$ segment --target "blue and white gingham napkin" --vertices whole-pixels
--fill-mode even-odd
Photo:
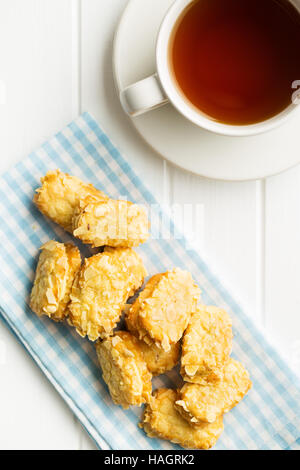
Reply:
[[[233,318],[235,338],[233,355],[245,364],[251,374],[253,388],[241,404],[225,416],[225,430],[217,445],[216,449],[300,449],[300,382],[279,355],[213,274],[198,253],[190,249],[181,237],[169,238],[168,233],[177,233],[167,215],[162,213],[153,196],[133,171],[92,117],[86,112],[39,149],[2,176],[0,183],[0,265],[1,311],[2,317],[79,419],[101,449],[177,449],[178,447],[167,442],[151,439],[137,426],[141,410],[136,408],[125,411],[113,404],[101,376],[93,344],[79,337],[73,329],[65,325],[57,324],[46,318],[40,319],[31,312],[28,306],[28,298],[31,288],[40,246],[50,239],[67,241],[72,238],[60,228],[42,216],[32,204],[34,190],[40,185],[40,177],[49,170],[58,168],[92,183],[113,197],[123,197],[152,207],[152,239],[139,249],[150,275],[177,266],[188,269],[203,289],[203,302],[225,307]],[[166,386],[175,387],[178,382],[177,372],[173,371],[166,376],[155,379],[155,386]]]

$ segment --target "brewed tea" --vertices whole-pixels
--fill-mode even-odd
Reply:
[[[300,80],[300,14],[287,0],[196,0],[187,7],[176,24],[170,43],[170,61],[177,84],[187,99],[192,105],[215,121],[235,125],[245,125],[261,122],[278,114],[290,104],[293,91],[292,84],[295,80]]]

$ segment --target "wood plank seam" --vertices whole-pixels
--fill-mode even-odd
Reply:
[[[256,310],[257,318],[261,319],[263,326],[265,326],[266,320],[266,304],[265,297],[266,275],[266,264],[265,259],[266,253],[265,249],[266,245],[266,179],[256,181],[256,254]]]

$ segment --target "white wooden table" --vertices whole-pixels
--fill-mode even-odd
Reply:
[[[209,181],[174,168],[153,153],[136,133],[127,117],[122,113],[114,87],[112,71],[112,44],[114,31],[127,0],[0,0],[0,170],[3,171],[23,157],[83,111],[91,111],[161,201],[168,203],[187,203],[200,204],[201,223],[197,227],[197,244],[212,266],[242,302],[255,320],[263,323],[269,333],[280,345],[294,367],[300,369],[300,166],[265,181],[234,183]],[[94,445],[56,392],[10,333],[0,323],[0,449],[93,449]]]

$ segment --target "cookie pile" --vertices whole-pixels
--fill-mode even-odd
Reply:
[[[104,247],[101,252],[82,261],[78,248],[72,245],[51,241],[42,246],[30,300],[31,309],[39,316],[45,315],[56,321],[68,321],[80,335],[94,341],[103,376],[115,404],[124,407],[146,405],[141,424],[148,436],[170,440],[186,448],[208,449],[215,445],[223,430],[223,415],[240,402],[251,386],[249,375],[242,365],[230,357],[232,346],[232,325],[228,314],[220,309],[199,304],[201,292],[189,272],[176,268],[164,273],[157,274],[151,278],[132,304],[126,303],[142,286],[147,273],[141,258],[132,248],[149,239],[149,224],[145,208],[129,202],[113,200],[91,185],[84,183],[77,178],[56,170],[47,174],[42,180],[42,186],[37,191],[34,201],[41,212],[83,242],[95,247]],[[174,368],[181,359],[180,371],[184,384],[180,390],[160,389],[152,393],[152,378]],[[124,312],[127,331],[115,331]]]

